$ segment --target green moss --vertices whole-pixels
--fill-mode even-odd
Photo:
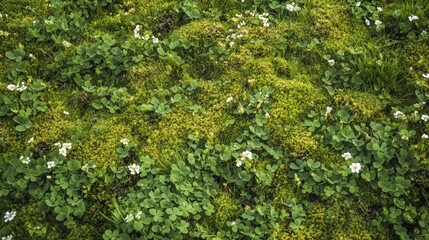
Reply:
[[[113,117],[114,118],[101,119],[97,119],[89,126],[85,129],[82,130],[83,132],[79,139],[73,144],[73,148],[70,153],[70,158],[82,160],[93,160],[96,165],[107,165],[115,162],[119,159],[115,149],[121,145],[120,140],[127,137],[130,140],[135,140],[132,135],[132,131],[130,126],[121,122],[117,121],[117,119]]]
[[[313,152],[319,147],[320,147],[317,142],[313,137],[311,133],[303,129],[291,128],[288,126],[278,126],[272,131],[270,141],[271,145],[279,145],[283,148],[287,155],[293,158],[298,158],[304,156]]]
[[[311,1],[310,5],[312,6],[310,13],[310,17],[313,21],[311,25],[311,32],[313,36],[324,37],[328,40],[326,43],[326,48],[336,51],[340,49],[345,50],[354,45],[362,43],[369,37],[368,31],[365,29],[365,25],[351,18],[351,14],[349,12],[349,8],[345,2],[332,1],[328,0],[326,1]]]
[[[215,212],[213,216],[211,217],[214,219],[210,222],[216,224],[215,229],[220,229],[226,226],[226,222],[229,221],[233,221],[243,212],[243,208],[241,205],[239,200],[232,197],[230,193],[225,192],[221,192],[214,200]],[[225,188],[228,189],[228,185],[225,185]]]
[[[161,89],[168,89],[174,81],[166,74],[164,67],[160,64],[152,64],[142,63],[135,66],[130,69],[127,76],[129,89],[129,92],[134,95],[134,98],[140,99],[144,98],[148,98],[147,94],[151,94],[150,90]]]
[[[192,134],[204,138],[213,138],[218,135],[222,128],[221,119],[223,119],[222,112],[216,111],[216,108],[212,109],[206,109],[206,111],[202,113],[194,114],[189,110],[182,108],[173,108],[173,112],[167,115],[167,117],[158,119],[157,125],[150,129],[147,133],[147,139],[141,150],[140,155],[150,155],[157,165],[168,168],[169,165],[176,160],[175,156],[177,149],[186,148],[187,135]]]
[[[179,28],[175,33],[182,37],[187,39],[195,43],[201,43],[207,41],[215,41],[220,38],[225,37],[225,29],[223,25],[219,22],[215,22],[209,19],[201,19],[203,20],[193,21]]]
[[[358,114],[360,116],[368,118],[373,118],[380,114],[384,108],[384,105],[377,95],[365,92],[361,92],[350,90],[344,91],[337,91],[335,96],[333,98],[337,105],[344,105],[349,106],[351,111]]]
[[[321,89],[316,87],[309,83],[302,82],[298,80],[287,80],[272,78],[269,81],[275,89],[273,96],[273,103],[270,115],[273,119],[269,121],[275,126],[295,125],[303,122],[308,112],[322,102],[327,101]]]

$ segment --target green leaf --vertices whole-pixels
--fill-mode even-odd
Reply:
[[[10,59],[13,60],[15,60],[16,56],[15,58],[15,54],[9,51],[5,53],[5,56]]]
[[[26,131],[28,129],[23,125],[17,125],[16,128],[17,131],[22,132]]]

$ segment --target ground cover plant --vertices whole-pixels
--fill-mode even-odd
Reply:
[[[429,6],[425,0],[402,1],[348,0],[151,0],[130,1],[124,0],[3,0],[0,6],[0,185],[0,239],[377,239],[429,239],[429,34]]]

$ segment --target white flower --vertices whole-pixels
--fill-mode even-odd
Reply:
[[[375,25],[377,25],[377,26],[382,24],[382,21],[378,20],[375,20]]]
[[[129,141],[127,138],[123,138],[125,139],[121,139],[120,142],[124,145],[128,145]]]
[[[370,24],[370,20],[366,19],[365,18],[365,22],[368,27]]]
[[[12,240],[12,235],[7,235],[9,236],[2,237],[2,240]],[[1,14],[0,13],[0,15],[1,15]]]
[[[422,121],[427,122],[425,121],[429,120],[429,116],[427,115],[422,115],[421,118]]]
[[[236,43],[234,42],[230,42],[229,45],[231,49],[234,45]]]
[[[253,159],[252,152],[251,152],[248,150],[245,151],[240,154],[242,160],[247,159],[251,160]]]
[[[22,163],[25,164],[29,164],[31,160],[27,155],[27,157],[21,156],[20,155],[19,161],[20,159]]]
[[[154,44],[158,44],[159,43],[159,39],[153,36],[152,37],[152,41]]]
[[[58,146],[56,147],[61,146],[61,143],[60,142],[56,142],[55,144],[54,142],[54,146]]]
[[[67,156],[67,149],[63,147],[62,146],[59,150],[59,154],[65,156]]]
[[[64,47],[69,47],[73,45],[69,42],[65,40],[64,41],[63,39],[62,44]]]
[[[30,53],[29,56],[31,58],[35,58],[33,54]]]
[[[9,84],[7,87],[8,90],[13,91],[17,89],[17,86],[13,85],[14,84]]]
[[[68,111],[64,111],[62,112],[66,115],[69,115],[69,112]]]
[[[140,220],[142,213],[142,211],[138,211],[135,216],[136,221],[137,220]]]
[[[139,174],[140,172],[140,166],[136,164],[132,164],[128,166],[128,168],[130,172],[131,175]]]
[[[265,113],[265,117],[268,118],[270,117],[270,115],[267,111],[267,113]]]
[[[328,106],[326,108],[326,114],[328,114],[333,110],[332,107]]]
[[[227,98],[226,101],[228,103],[233,100],[233,97],[231,96]]]
[[[381,7],[377,7],[377,11],[380,12],[382,11],[382,8]]]
[[[134,219],[133,215],[132,214],[128,214],[125,218],[125,222],[128,222],[126,223],[133,221]]]
[[[72,148],[72,143],[63,143],[62,146],[62,148],[66,148],[64,149],[69,150]]]
[[[420,19],[419,18],[418,16],[414,15],[410,15],[408,18],[410,22],[416,20]]]
[[[335,64],[335,60],[334,59],[330,59],[329,61],[328,59],[328,63],[330,66],[334,66]]]
[[[286,4],[286,9],[291,12],[298,11],[301,9],[298,5],[295,5],[297,4],[293,2],[290,4]]]
[[[361,4],[361,2],[357,2],[356,5],[356,7],[359,7]]]
[[[400,111],[396,111],[394,114],[394,117],[397,118],[402,119],[406,119],[406,117],[404,113]]]
[[[353,174],[354,173],[359,173],[359,172],[361,169],[361,164],[359,163],[352,163],[350,166],[350,168]]]
[[[429,79],[429,73],[425,73],[427,74],[422,74],[423,77]]]
[[[428,139],[429,137],[427,134],[422,134],[422,139]]]
[[[24,82],[21,83],[22,87],[21,85],[20,87],[18,83],[16,87],[18,87],[16,89],[21,92],[27,89],[27,85],[26,87]]]
[[[243,166],[242,165],[241,159],[240,161],[239,158],[236,162],[236,166],[239,167]]]
[[[56,165],[54,161],[51,161],[47,162],[47,168],[49,169],[55,167],[55,165]]]
[[[253,79],[248,79],[248,83],[251,83],[255,81],[254,77]]]
[[[347,160],[352,158],[352,155],[348,152],[344,153],[341,155],[345,160]]]
[[[12,212],[6,211],[5,215],[4,216],[4,221],[5,223],[13,220],[16,215],[16,211],[10,211]]]
[[[26,142],[29,144],[34,141],[34,137],[32,137]]]

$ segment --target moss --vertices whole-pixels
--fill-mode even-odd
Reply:
[[[326,46],[328,49],[336,51],[340,49],[345,50],[357,43],[363,43],[369,36],[368,32],[365,28],[364,24],[359,24],[359,22],[351,18],[351,14],[348,13],[349,8],[346,2],[329,1],[311,1],[310,5],[312,6],[310,13],[310,18],[314,21],[311,25],[311,32],[314,36],[327,38]]]
[[[295,125],[303,122],[307,112],[308,112],[322,102],[327,101],[321,90],[309,83],[302,82],[298,80],[286,80],[274,78],[270,78],[269,82],[276,89],[273,95],[273,102],[270,115],[273,119],[269,121],[275,126]]]
[[[168,89],[175,81],[168,76],[163,66],[159,63],[142,63],[135,66],[130,69],[127,75],[129,89],[130,94],[133,94],[134,98],[139,99],[152,97],[154,95],[155,91],[149,91],[152,90],[157,90]],[[147,96],[148,94],[152,96]]]
[[[422,74],[428,72],[429,66],[429,48],[427,44],[410,42],[405,47],[405,52],[403,53],[405,65],[410,67],[409,75],[407,78],[414,82],[420,83],[426,90],[429,89],[429,82],[422,78]]]
[[[292,231],[290,228],[283,232],[277,234],[278,239],[319,239],[323,240],[334,239],[364,239],[368,240],[373,239],[391,239],[391,236],[384,230],[381,231],[372,226],[371,221],[352,208],[347,207],[342,201],[333,198],[327,202],[319,202],[315,203],[307,215],[306,219],[303,223],[304,229],[297,232]]]
[[[147,139],[139,155],[148,155],[152,157],[159,166],[168,167],[171,163],[175,161],[174,157],[177,150],[186,147],[186,140],[188,135],[191,134],[204,138],[206,137],[213,138],[218,135],[222,128],[221,119],[223,119],[222,112],[219,112],[214,109],[207,109],[204,113],[193,114],[188,109],[180,108],[173,108],[173,111],[164,118],[160,118],[156,127],[151,128],[147,134]]]
[[[333,98],[337,105],[342,105],[349,106],[352,112],[357,113],[360,117],[371,118],[375,117],[381,113],[384,108],[384,105],[377,95],[365,92],[361,92],[350,90],[344,91],[337,91],[335,96]]]
[[[315,139],[313,137],[311,133],[303,129],[296,129],[298,128],[291,129],[290,126],[279,126],[274,129],[271,134],[270,143],[274,145],[280,145],[284,150],[289,157],[296,158],[302,157],[315,151],[319,146]]]
[[[213,216],[211,217],[213,218],[211,222],[215,224],[215,229],[220,229],[226,226],[226,222],[229,221],[234,221],[243,211],[243,209],[241,205],[239,200],[232,197],[230,193],[225,192],[221,192],[214,200],[215,212]]]
[[[81,130],[84,132],[79,140],[78,140],[73,144],[73,148],[70,153],[70,158],[81,160],[93,160],[96,165],[106,165],[114,163],[118,160],[118,155],[116,152],[116,148],[120,146],[120,139],[127,138],[133,141],[132,131],[130,126],[121,122],[118,122],[116,118],[101,119],[97,119],[88,128]]]
[[[71,99],[71,94],[67,91],[56,90],[55,94],[51,90],[44,98],[49,99],[48,104],[48,108],[46,112],[41,112],[32,120],[34,124],[28,131],[27,138],[34,137],[32,145],[36,151],[38,149],[42,150],[47,146],[51,146],[56,142],[69,140],[70,137],[82,123],[78,118],[79,110],[75,109],[71,106],[67,104],[67,99]],[[64,114],[64,111],[69,112],[69,115]]]
[[[203,19],[201,20],[193,21],[181,27],[175,31],[176,34],[195,43],[195,42],[214,41],[225,36],[225,29],[223,25],[219,22],[215,22],[209,19]]]

